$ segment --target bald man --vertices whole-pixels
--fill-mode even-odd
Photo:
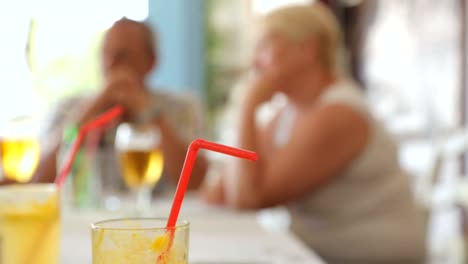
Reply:
[[[116,22],[108,31],[105,36],[102,49],[102,68],[104,76],[104,84],[101,90],[96,94],[88,97],[72,98],[60,104],[54,112],[49,121],[51,125],[45,132],[49,142],[53,143],[44,155],[33,178],[34,182],[51,182],[55,180],[57,164],[56,158],[61,142],[53,142],[60,138],[65,124],[71,124],[79,127],[115,105],[123,105],[126,115],[123,120],[140,121],[144,119],[157,125],[160,129],[162,137],[162,149],[165,161],[165,172],[173,181],[177,181],[189,142],[201,134],[200,119],[196,112],[193,102],[184,97],[171,95],[160,90],[150,90],[145,83],[149,74],[158,64],[158,59],[154,37],[152,30],[146,24],[124,18]],[[103,160],[108,161],[101,165],[102,169],[109,170],[116,167],[113,150],[113,133],[109,132],[106,136],[102,145],[108,149]],[[201,157],[197,161],[191,181],[190,187],[197,188],[202,181],[207,167],[205,159]]]

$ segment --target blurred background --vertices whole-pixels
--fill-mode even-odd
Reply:
[[[158,33],[161,66],[150,79],[151,86],[191,93],[195,95],[203,102],[210,121],[209,135],[216,137],[215,121],[225,107],[233,88],[239,83],[249,64],[249,56],[253,46],[252,25],[254,18],[284,4],[314,2],[309,0],[206,0],[165,2],[144,0],[94,1],[24,0],[12,2],[1,0],[0,5],[0,31],[3,40],[0,44],[0,80],[2,92],[0,99],[0,122],[22,114],[45,112],[50,105],[66,97],[97,90],[101,86],[99,60],[100,46],[104,32],[114,21],[124,16],[136,20],[146,20]],[[370,1],[348,0],[327,0],[344,26],[348,52],[347,56],[354,76],[364,86],[374,111],[402,141],[402,160],[409,169],[421,172],[427,167],[428,152],[422,141],[431,140],[464,126],[466,113],[465,90],[466,31],[464,6],[466,1],[456,0],[443,1],[429,0],[380,0]],[[407,154],[418,151],[419,155]]]
[[[295,3],[312,3],[313,0],[180,0],[24,0],[12,1],[0,0],[0,125],[14,117],[32,113],[39,115],[46,113],[53,104],[67,97],[96,91],[101,85],[99,60],[101,43],[104,32],[114,21],[122,17],[148,22],[158,33],[160,66],[150,79],[150,85],[194,95],[203,103],[208,123],[207,138],[218,140],[226,136],[222,129],[230,124],[217,122],[225,112],[233,90],[241,83],[249,64],[254,38],[251,26],[256,17],[280,6]],[[450,222],[456,233],[463,233],[464,210],[455,196],[464,194],[460,189],[468,164],[462,153],[468,148],[468,132],[465,128],[468,122],[467,89],[467,0],[322,0],[332,8],[343,26],[347,47],[346,58],[354,78],[360,82],[376,115],[393,133],[400,143],[400,161],[414,176],[414,186],[417,191],[427,186],[428,181],[441,187],[433,190],[438,193],[445,206],[439,213],[441,221]],[[429,178],[435,170],[435,158],[438,153],[445,155],[441,166],[437,168],[437,179]],[[456,155],[450,152],[450,142],[456,142]],[[449,154],[442,151],[448,143]]]

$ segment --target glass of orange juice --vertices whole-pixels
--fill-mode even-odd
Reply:
[[[127,219],[120,219],[103,221],[92,224],[92,246],[93,264],[150,264],[161,263],[168,264],[188,264],[189,235],[189,222],[180,220],[174,229],[169,231],[166,227],[167,219],[153,218],[129,218]],[[172,245],[170,237],[171,232],[173,238]]]
[[[59,232],[60,227],[59,206],[59,195],[55,184],[23,184],[21,185],[12,185],[0,187],[0,263],[5,264],[54,264],[58,263],[59,249]]]

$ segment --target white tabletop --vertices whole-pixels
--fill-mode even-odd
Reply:
[[[259,264],[276,263],[317,264],[324,263],[300,241],[291,233],[287,231],[274,231],[261,227],[257,213],[236,213],[218,208],[214,208],[206,206],[194,199],[188,199],[184,203],[180,218],[190,220],[190,248],[189,255],[190,263],[197,264]],[[86,212],[68,212],[63,214],[63,234],[61,263],[70,264],[75,264],[91,263],[90,223],[111,218],[122,217],[123,214],[90,211]],[[155,215],[166,217],[170,206],[169,201],[159,201],[154,208]]]

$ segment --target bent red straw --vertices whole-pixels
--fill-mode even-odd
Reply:
[[[58,188],[60,190],[69,174],[77,154],[80,147],[84,139],[88,132],[94,129],[99,128],[109,123],[117,118],[123,114],[123,108],[120,106],[115,106],[106,112],[102,114],[93,120],[89,122],[80,128],[78,135],[74,142],[69,156],[61,170],[58,175],[55,182]]]
[[[254,161],[258,158],[256,153],[254,152],[223,145],[217,143],[211,142],[201,139],[197,139],[191,143],[187,152],[186,157],[181,173],[172,206],[166,227],[170,229],[175,227],[181,207],[195,162],[197,154],[200,149],[204,149],[213,151],[236,157]]]
[[[166,226],[169,238],[169,241],[164,251],[157,257],[156,263],[165,263],[164,260],[172,246],[175,228],[181,207],[187,188],[195,162],[197,154],[200,149],[204,149],[217,152],[236,157],[254,161],[258,159],[258,155],[254,152],[236,148],[200,139],[196,139],[189,146],[179,180],[169,217]]]

